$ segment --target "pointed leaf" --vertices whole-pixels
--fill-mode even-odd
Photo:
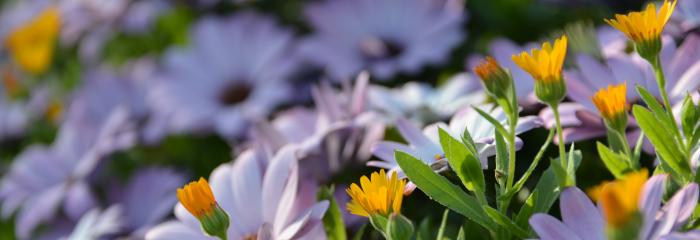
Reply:
[[[476,199],[468,194],[445,178],[435,173],[423,162],[408,154],[400,151],[396,151],[395,157],[399,165],[411,181],[415,183],[420,190],[439,203],[455,211],[472,220],[487,229],[493,230],[492,222]]]
[[[439,136],[441,144],[451,168],[453,169],[467,189],[478,194],[483,194],[485,190],[484,177],[480,160],[478,158],[468,151],[466,146],[454,138],[442,129],[439,129]]]
[[[628,161],[624,155],[619,154],[615,153],[600,142],[597,142],[597,149],[600,157],[606,167],[615,177],[619,179],[623,177],[626,172],[632,170],[631,166],[630,166]]]

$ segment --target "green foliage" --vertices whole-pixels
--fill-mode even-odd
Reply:
[[[624,155],[616,153],[611,150],[603,144],[597,141],[597,149],[601,159],[607,168],[615,177],[619,179],[623,177],[626,172],[632,170],[632,167],[630,166],[629,159]]]
[[[343,217],[341,211],[337,202],[333,194],[334,192],[334,186],[328,187],[322,187],[318,190],[317,195],[317,200],[320,201],[325,200],[329,201],[329,206],[323,218],[324,229],[329,240],[345,240],[347,237]]]
[[[400,214],[391,214],[387,223],[386,228],[386,232],[387,240],[399,240],[410,239],[413,235],[414,231],[414,227],[412,221]]]
[[[442,129],[439,129],[440,142],[451,167],[456,173],[466,188],[476,194],[479,199],[483,202],[484,201],[485,183],[484,177],[480,160],[473,152],[470,152],[466,146],[451,136],[447,132]]]
[[[692,174],[689,162],[680,146],[683,146],[673,136],[668,134],[668,128],[658,126],[664,126],[665,118],[642,107],[637,105],[633,106],[633,112],[638,124],[655,148],[660,160],[667,165],[674,179],[683,183],[687,182],[692,178]]]
[[[471,196],[445,178],[433,172],[425,163],[406,153],[397,151],[395,157],[398,163],[410,180],[416,184],[420,190],[439,203],[453,210],[474,221],[487,229],[494,230],[491,219],[486,214],[483,208],[474,197]]]

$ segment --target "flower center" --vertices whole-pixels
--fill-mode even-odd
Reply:
[[[370,61],[375,61],[386,60],[396,58],[404,52],[405,48],[402,43],[392,40],[388,38],[372,37],[368,37],[360,43],[360,48],[365,58]]]
[[[222,105],[227,106],[231,106],[237,104],[246,100],[250,95],[254,87],[246,81],[239,81],[237,80],[222,89],[222,91],[219,96],[219,101]]]

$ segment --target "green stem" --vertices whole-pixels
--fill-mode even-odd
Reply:
[[[657,86],[660,93],[662,97],[663,102],[667,112],[670,118],[675,121],[675,119],[668,96],[666,90],[665,85],[666,81],[665,78],[661,64],[660,58],[658,55],[656,59],[652,64],[652,65],[656,78]]]
[[[560,120],[560,116],[558,108],[558,103],[554,103],[549,106],[552,108],[554,114],[557,131],[557,134],[559,143],[558,145],[560,157],[560,161],[562,164],[562,166],[566,166],[565,162],[566,160],[566,156],[565,158],[566,153],[564,141],[562,128]]]

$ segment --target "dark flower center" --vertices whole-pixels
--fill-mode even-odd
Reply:
[[[398,41],[393,40],[389,38],[383,38],[371,37],[363,40],[360,44],[360,48],[362,53],[367,60],[372,61],[388,60],[391,59],[396,58],[404,52],[405,48],[403,44]]]
[[[231,106],[237,104],[246,100],[252,92],[253,86],[245,81],[237,81],[233,81],[233,82],[222,89],[222,91],[219,96],[219,102],[225,106]]]

